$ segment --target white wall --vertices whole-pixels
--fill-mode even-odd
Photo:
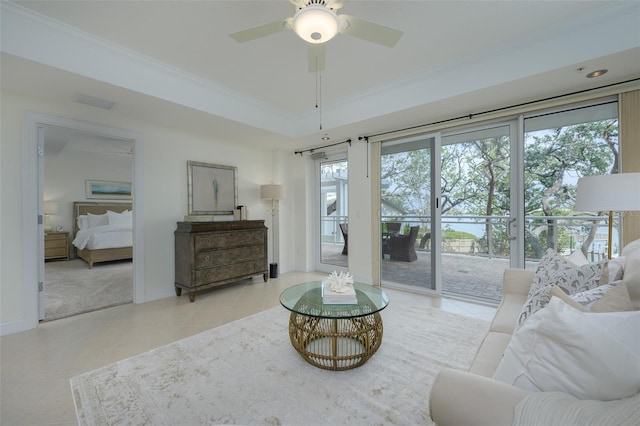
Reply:
[[[23,274],[23,251],[37,250],[37,247],[23,247],[22,226],[22,137],[23,115],[26,111],[83,121],[136,132],[143,136],[143,163],[142,167],[143,193],[134,195],[142,199],[144,226],[144,270],[145,274],[144,301],[175,295],[173,283],[174,275],[174,246],[173,235],[176,225],[187,213],[187,161],[192,160],[237,166],[238,173],[239,204],[248,205],[249,219],[267,219],[267,204],[260,200],[259,185],[278,180],[273,175],[271,150],[250,149],[216,139],[215,135],[203,136],[131,120],[118,114],[117,110],[108,111],[73,103],[53,103],[2,90],[0,97],[2,105],[0,159],[0,236],[0,322],[3,332],[26,320]],[[295,261],[286,257],[288,252],[284,250],[281,256],[282,272],[289,270]],[[293,230],[282,229],[283,236],[280,241],[287,241]],[[284,204],[294,207],[296,197],[288,197]],[[284,216],[283,221],[289,221],[289,216]]]
[[[96,180],[126,182],[132,182],[132,156],[117,156],[101,154],[93,152],[62,150],[54,156],[45,156],[44,165],[43,196],[45,201],[55,201],[59,207],[56,215],[50,215],[49,223],[54,229],[59,225],[63,226],[65,230],[73,234],[73,203],[77,201],[103,201],[86,199],[85,184],[85,179]],[[45,147],[46,145],[46,130],[45,128]]]

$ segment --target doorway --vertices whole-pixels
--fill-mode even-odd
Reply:
[[[135,201],[135,194],[141,194],[143,190],[143,137],[135,132],[71,119],[30,112],[26,112],[24,116],[23,149],[23,198],[22,209],[23,213],[22,232],[25,250],[23,254],[23,279],[24,291],[23,306],[25,314],[24,320],[15,325],[16,331],[25,330],[37,327],[41,314],[43,282],[40,265],[44,265],[44,206],[42,192],[42,170],[39,166],[43,153],[40,148],[38,135],[43,127],[50,126],[72,129],[106,137],[131,141],[135,152],[133,163],[133,175],[134,211],[133,220],[134,228],[133,239],[134,243],[133,282],[133,303],[144,303],[144,268],[143,264],[144,224],[141,215],[143,207],[139,199]]]
[[[319,246],[317,251],[319,255],[317,266],[318,270],[331,272],[336,269],[347,269],[348,263],[348,162],[344,154],[317,160],[317,168],[316,211],[319,218],[318,223],[318,238]]]
[[[87,185],[97,182],[114,183],[121,182],[125,190],[131,187],[133,168],[133,141],[54,126],[43,126],[43,186],[42,191],[44,203],[44,265],[42,305],[40,309],[41,320],[49,321],[133,302],[133,267],[132,258],[98,263],[91,265],[76,254],[78,249],[74,244],[85,244],[89,247],[105,249],[132,247],[132,214],[119,212],[116,219],[128,219],[116,225],[102,224],[99,228],[83,229],[78,226],[82,221],[76,220],[82,209],[91,208],[93,213],[111,210],[114,217],[116,211],[130,211],[132,206],[131,195],[94,195],[87,193]],[[85,238],[92,238],[86,244]]]

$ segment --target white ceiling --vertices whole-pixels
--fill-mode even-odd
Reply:
[[[296,149],[323,144],[319,137],[326,133],[335,141],[476,112],[488,109],[640,77],[640,1],[348,1],[340,12],[405,31],[397,46],[389,48],[341,34],[326,44],[326,69],[321,72],[321,110],[315,107],[318,76],[307,71],[306,43],[289,30],[240,45],[229,37],[229,33],[292,16],[295,8],[286,0],[236,1],[30,1],[2,2],[2,88],[69,102],[81,93],[117,102],[111,112],[159,124],[169,125],[229,140],[275,148]],[[586,79],[585,74],[601,67],[610,71],[599,79]]]

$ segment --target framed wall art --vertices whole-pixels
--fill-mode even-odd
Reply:
[[[188,161],[188,209],[189,215],[233,215],[237,204],[237,167],[198,162],[194,161]]]
[[[128,182],[98,181],[100,180],[85,180],[85,195],[87,199],[123,199],[132,200],[132,184]]]

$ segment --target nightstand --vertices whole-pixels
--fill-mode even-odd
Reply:
[[[44,256],[45,260],[54,259],[60,259],[69,260],[69,232],[64,231],[62,232],[46,232],[44,239]]]

